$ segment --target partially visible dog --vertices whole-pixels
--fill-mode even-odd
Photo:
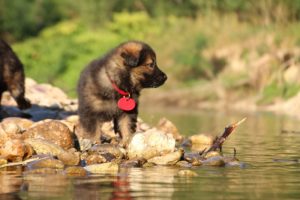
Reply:
[[[24,71],[23,66],[21,62],[13,51],[11,47],[3,40],[0,39],[0,101],[1,103],[2,93],[5,91],[9,91],[10,93],[17,103],[18,107],[21,109],[25,109],[31,107],[31,102],[24,97],[25,92],[24,83]],[[1,105],[0,103],[0,107],[1,109]]]
[[[148,44],[137,41],[129,41],[120,45],[111,51],[102,58],[93,61],[82,71],[78,85],[78,92],[80,125],[84,133],[84,137],[96,141],[100,141],[101,131],[101,126],[104,122],[113,120],[114,128],[115,133],[119,133],[122,139],[122,144],[126,145],[131,134],[135,132],[138,112],[138,99],[140,95],[140,91],[144,88],[154,88],[160,86],[166,81],[167,77],[157,66],[156,55],[154,51]]]

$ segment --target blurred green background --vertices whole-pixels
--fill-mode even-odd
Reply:
[[[191,100],[207,101],[251,99],[258,104],[269,104],[281,100],[286,100],[296,95],[300,89],[300,23],[300,0],[164,0],[111,0],[107,1],[103,0],[0,0],[0,35],[11,44],[25,66],[26,75],[40,82],[47,82],[55,85],[66,91],[71,97],[76,97],[76,84],[81,70],[92,60],[101,56],[110,49],[120,43],[131,39],[142,40],[148,43],[156,50],[159,66],[169,75],[169,79],[161,91],[162,95],[166,89],[175,95],[187,94]],[[165,97],[160,98],[167,102],[169,94]]]

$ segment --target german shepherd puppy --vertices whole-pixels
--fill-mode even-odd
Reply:
[[[113,120],[114,128],[115,133],[119,133],[122,139],[122,145],[126,145],[131,134],[135,132],[138,112],[138,99],[140,95],[140,91],[144,88],[154,88],[160,86],[166,81],[167,77],[158,67],[156,61],[156,55],[154,51],[148,44],[137,41],[130,41],[121,44],[106,54],[103,58],[92,61],[82,72],[78,84],[78,96],[79,106],[78,111],[80,119],[80,125],[83,130],[84,137],[99,141],[101,134],[101,126],[104,122]]]
[[[21,62],[13,51],[11,47],[4,41],[0,39],[0,103],[1,101],[2,93],[5,91],[9,91],[17,103],[18,107],[21,109],[26,109],[30,107],[31,107],[31,105],[30,101],[25,98],[24,95],[25,94],[24,81],[25,77],[24,76],[24,71],[23,66]],[[1,104],[0,107],[1,109]]]

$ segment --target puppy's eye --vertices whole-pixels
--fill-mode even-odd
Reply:
[[[151,62],[153,63],[148,63],[144,65],[151,68],[153,68],[155,67],[155,62]]]

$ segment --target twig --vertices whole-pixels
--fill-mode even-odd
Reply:
[[[246,120],[246,118],[243,118],[243,119],[226,127],[225,128],[224,132],[223,133],[220,137],[217,137],[217,138],[209,149],[203,153],[204,156],[208,153],[212,151],[214,151],[218,149],[222,150],[222,145],[230,134],[235,130],[237,126],[238,126]]]
[[[33,161],[41,160],[45,159],[45,157],[43,158],[33,158],[18,162],[15,162],[1,165],[0,168],[15,166],[22,165],[24,166]]]

